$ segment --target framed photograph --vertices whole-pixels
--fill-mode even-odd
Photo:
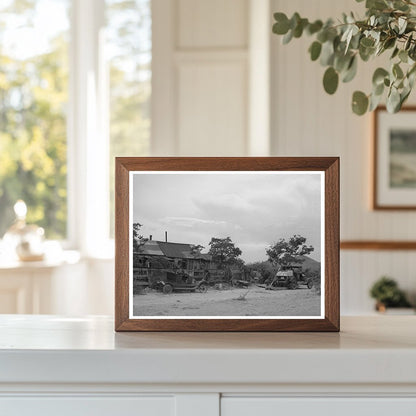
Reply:
[[[374,113],[374,153],[373,198],[373,208],[377,210],[411,210],[416,209],[416,107],[403,108],[399,113],[393,114],[388,113],[384,107],[380,107]]]
[[[339,331],[339,159],[335,157],[303,158],[116,158],[116,206],[115,331]]]

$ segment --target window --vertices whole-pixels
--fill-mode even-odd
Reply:
[[[2,0],[0,7],[0,238],[14,218],[12,207],[17,199],[24,199],[28,206],[28,221],[44,227],[48,238],[67,240],[75,247],[91,253],[90,249],[113,235],[114,211],[114,156],[147,155],[149,151],[150,132],[151,62],[151,0]]]
[[[0,9],[0,236],[2,236],[14,219],[13,206],[17,199],[24,199],[29,207],[28,220],[44,227],[49,238],[66,238],[67,198],[66,176],[67,172],[66,139],[66,106],[68,98],[68,75],[69,13],[70,5],[68,0],[37,0],[31,1],[3,0]],[[55,19],[49,19],[52,12]]]
[[[107,42],[110,88],[109,92],[110,100],[110,144],[109,148],[110,158],[110,233],[113,237],[114,229],[114,156],[140,156],[149,154],[150,124],[151,68],[151,7],[150,0],[107,0],[106,17],[107,25]]]

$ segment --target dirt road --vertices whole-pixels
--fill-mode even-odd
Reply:
[[[158,292],[150,291],[144,295],[134,295],[133,312],[134,316],[320,316],[320,295],[313,290],[305,289],[289,290],[285,289],[272,291],[254,286],[247,289],[241,289],[219,290],[211,289],[206,293],[173,293],[168,295]],[[243,300],[238,299],[247,293]]]

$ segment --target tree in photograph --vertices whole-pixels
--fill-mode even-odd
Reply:
[[[284,266],[294,263],[301,263],[305,260],[301,256],[307,255],[314,251],[314,247],[306,245],[306,238],[299,235],[293,235],[289,240],[281,239],[274,244],[269,247],[266,251],[269,259],[268,260],[275,265]]]
[[[136,252],[140,252],[143,246],[148,240],[148,239],[143,237],[140,233],[140,229],[143,225],[139,223],[133,223],[133,251]]]
[[[204,246],[200,245],[191,245],[191,250],[190,254],[194,256],[197,256],[201,254],[201,252],[204,248]]]
[[[242,253],[242,252],[239,248],[235,246],[230,237],[222,238],[217,238],[213,237],[209,243],[210,247],[208,254],[210,254],[215,262],[217,262],[222,266],[228,265],[237,264],[242,260],[238,258]]]

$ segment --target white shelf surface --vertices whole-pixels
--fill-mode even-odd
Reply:
[[[416,384],[416,316],[391,316],[345,317],[341,320],[341,333],[114,333],[113,319],[106,317],[92,317],[68,318],[56,316],[34,315],[29,316],[3,315],[0,319],[0,383],[128,383],[152,385],[209,385],[264,384],[349,384],[364,383],[380,385],[384,383]]]

